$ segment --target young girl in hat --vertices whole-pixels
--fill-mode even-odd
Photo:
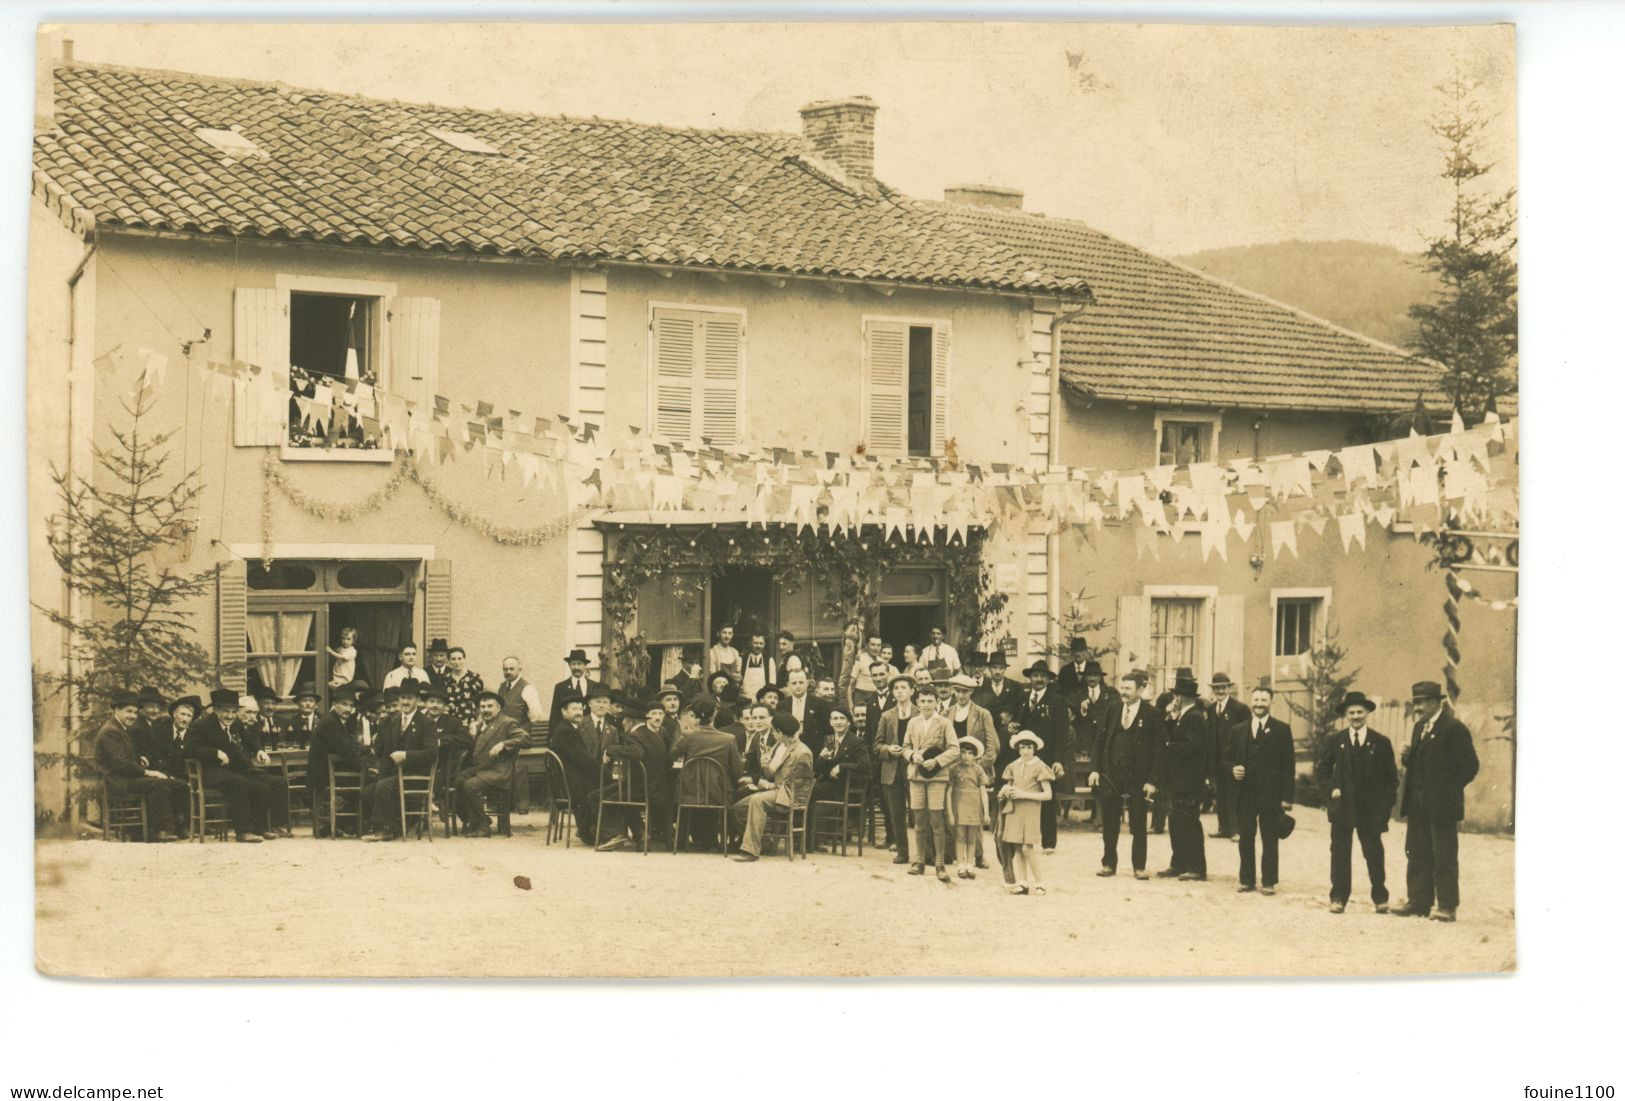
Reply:
[[[1004,785],[1000,790],[1000,839],[1013,848],[1013,860],[1020,883],[1010,888],[1010,893],[1044,896],[1039,851],[1040,842],[1040,804],[1052,799],[1053,770],[1035,755],[1044,743],[1035,733],[1023,730],[1012,738],[1012,745],[1019,753],[1019,757],[1008,765],[1003,773]]]
[[[980,740],[972,736],[959,738],[960,756],[950,769],[949,809],[956,829],[957,877],[964,879],[975,878],[973,867],[977,838],[985,821],[984,790],[991,781],[981,759],[986,749]]]

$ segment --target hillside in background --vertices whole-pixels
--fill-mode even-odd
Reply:
[[[1414,328],[1406,313],[1410,305],[1431,299],[1437,282],[1419,266],[1420,254],[1406,254],[1393,247],[1354,241],[1288,242],[1210,250],[1174,259],[1212,276],[1313,314],[1342,327],[1405,348]]]

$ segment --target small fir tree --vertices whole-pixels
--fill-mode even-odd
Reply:
[[[1321,644],[1309,651],[1303,685],[1307,692],[1306,703],[1287,696],[1288,706],[1295,717],[1306,724],[1312,760],[1317,760],[1325,740],[1335,734],[1341,717],[1339,709],[1343,700],[1359,673],[1358,669],[1344,673],[1342,669],[1348,651],[1338,642],[1336,629],[1329,626]]]

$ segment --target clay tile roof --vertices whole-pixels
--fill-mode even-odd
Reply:
[[[1007,246],[964,228],[932,204],[909,199],[881,185],[860,189],[819,168],[792,134],[688,130],[622,121],[532,115],[392,102],[249,81],[83,64],[55,69],[55,125],[34,139],[35,191],[74,228],[121,227],[499,254],[538,259],[601,259],[854,278],[1088,299],[1084,280],[1050,275]],[[203,128],[234,131],[252,143],[257,154],[232,154],[197,136]],[[432,133],[454,132],[499,152],[469,152]]]
[[[1033,263],[1056,275],[1086,278],[1095,300],[1062,329],[1061,358],[1062,380],[1077,396],[1100,401],[1331,412],[1394,411],[1414,406],[1420,392],[1431,409],[1448,411],[1451,403],[1440,387],[1442,368],[1395,348],[1128,245],[1079,222],[1015,210],[938,203],[953,221],[1030,256]]]

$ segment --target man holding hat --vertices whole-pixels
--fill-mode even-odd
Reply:
[[[276,839],[278,835],[271,831],[269,801],[276,786],[278,809],[286,810],[286,788],[278,777],[274,785],[254,770],[254,762],[236,725],[239,707],[239,693],[227,688],[211,690],[209,711],[187,731],[184,753],[187,758],[200,761],[204,786],[222,792],[236,838],[240,843]]]
[[[475,745],[456,781],[456,804],[465,835],[491,837],[491,824],[484,808],[485,795],[512,791],[514,781],[515,757],[528,743],[527,731],[504,711],[504,696],[488,689],[479,696],[479,716],[471,731]],[[579,700],[572,706],[579,707]]]
[[[1169,868],[1157,873],[1160,878],[1176,877],[1186,881],[1205,881],[1207,872],[1200,806],[1207,781],[1209,729],[1206,717],[1198,702],[1199,687],[1194,677],[1187,673],[1176,677],[1171,690],[1160,779],[1148,794],[1153,796],[1165,789],[1169,798],[1168,833],[1172,852]]]
[[[734,830],[742,835],[739,850],[732,859],[742,862],[753,862],[759,859],[768,813],[791,814],[795,808],[808,806],[814,781],[813,753],[799,740],[800,724],[793,716],[779,711],[772,718],[775,735],[782,750],[781,758],[775,767],[771,787],[750,794],[736,802],[729,813]]]
[[[1408,901],[1396,914],[1414,916],[1430,915],[1434,921],[1454,922],[1459,904],[1458,824],[1464,816],[1464,788],[1477,776],[1479,761],[1468,729],[1445,704],[1440,684],[1426,680],[1412,686],[1412,706],[1416,719],[1409,745],[1401,757],[1406,769],[1402,785],[1401,814],[1407,821],[1406,841]]]
[[[908,762],[909,808],[915,821],[911,845],[914,855],[908,875],[923,875],[925,859],[934,858],[936,878],[947,883],[946,861],[951,857],[946,816],[951,767],[959,757],[959,750],[951,725],[938,710],[938,692],[934,685],[925,684],[916,691],[920,710],[908,720],[902,743],[902,759]],[[925,841],[927,830],[930,838],[929,854]]]
[[[138,697],[135,693],[121,692],[112,697],[110,715],[100,726],[94,738],[94,762],[110,793],[119,796],[140,798],[145,805],[148,820],[156,826],[156,841],[164,842],[178,839],[172,797],[177,786],[184,789],[184,785],[143,763],[136,752],[130,729],[138,722]],[[108,809],[104,807],[101,812],[106,816]]]
[[[1338,705],[1347,727],[1326,741],[1315,767],[1315,777],[1326,799],[1331,832],[1331,877],[1330,912],[1343,913],[1352,891],[1352,841],[1358,835],[1368,874],[1371,898],[1378,913],[1387,912],[1389,895],[1385,880],[1385,856],[1383,838],[1397,797],[1398,777],[1391,740],[1366,725],[1374,705],[1362,692],[1350,691]]]
[[[1071,789],[1071,780],[1067,778],[1068,769],[1075,763],[1068,701],[1050,685],[1052,674],[1049,665],[1040,658],[1023,672],[1029,687],[1021,718],[1022,728],[1038,735],[1041,743],[1036,755],[1054,774],[1053,792]],[[1039,813],[1042,847],[1045,855],[1053,854],[1057,844],[1059,799],[1051,798],[1041,802]]]
[[[1217,823],[1211,837],[1235,839],[1238,835],[1235,788],[1231,768],[1225,766],[1224,759],[1229,749],[1234,728],[1248,721],[1249,709],[1233,696],[1234,684],[1225,672],[1216,672],[1211,679],[1212,698],[1208,708],[1211,723],[1210,770],[1214,793],[1213,797]]]
[[[356,769],[360,767],[363,755],[360,732],[360,720],[357,710],[361,691],[350,682],[332,689],[332,703],[328,712],[319,718],[310,736],[307,777],[312,802],[313,834],[319,838],[327,835],[331,818],[329,807],[329,764],[342,769]],[[347,802],[354,797],[346,795]]]
[[[1292,806],[1296,772],[1292,734],[1288,724],[1272,717],[1273,690],[1261,685],[1251,693],[1250,717],[1229,729],[1220,764],[1234,782],[1235,815],[1239,830],[1239,892],[1250,892],[1256,888],[1255,835],[1262,836],[1262,894],[1273,895],[1279,874],[1278,843],[1286,833],[1284,817]]]
[[[435,722],[420,706],[423,695],[434,694],[443,705],[446,693],[438,685],[407,682],[399,688],[396,714],[386,718],[373,749],[379,761],[379,770],[375,779],[363,788],[363,806],[371,828],[363,839],[370,841],[388,840],[400,835],[400,776],[405,775],[426,775],[439,750]]]

